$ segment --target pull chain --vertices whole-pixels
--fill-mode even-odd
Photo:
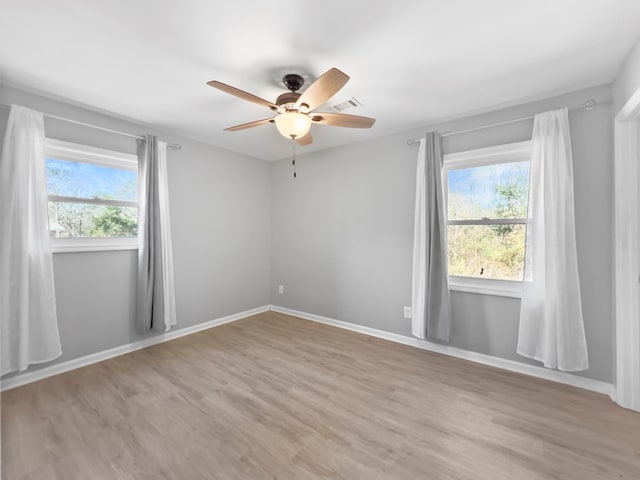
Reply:
[[[296,167],[296,144],[295,140],[292,139],[292,158],[293,174],[293,178],[297,178]]]

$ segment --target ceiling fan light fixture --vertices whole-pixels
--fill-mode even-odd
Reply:
[[[276,127],[281,134],[287,138],[295,139],[304,137],[309,131],[312,123],[311,119],[308,115],[294,111],[287,111],[275,117]]]

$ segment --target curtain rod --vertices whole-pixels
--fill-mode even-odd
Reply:
[[[50,114],[42,112],[43,116],[46,117],[71,123],[95,129],[112,133],[136,139],[145,140],[145,137],[139,135],[131,134],[95,125]],[[179,144],[173,144],[167,143],[167,147],[179,150],[183,147]],[[4,103],[0,103],[0,105],[9,107],[12,106]]]
[[[529,116],[497,123],[456,131],[442,133],[440,137],[446,137],[485,129],[519,122],[534,119],[534,115]],[[568,110],[582,109],[589,111],[595,107],[597,103],[595,100],[591,99],[585,103],[577,106],[568,107]],[[421,139],[407,139],[407,145],[411,145],[419,143]]]

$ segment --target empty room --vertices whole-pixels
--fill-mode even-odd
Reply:
[[[300,1],[1,0],[0,7],[0,473],[2,480],[220,479],[640,480],[640,2],[636,0],[500,0]]]

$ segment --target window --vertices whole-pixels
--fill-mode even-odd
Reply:
[[[52,237],[54,251],[73,251],[126,249],[137,248],[138,197],[137,186],[137,157],[133,155],[85,146],[51,139],[47,139],[45,147],[49,222],[49,230]]]
[[[443,180],[446,199],[447,221],[448,263],[451,289],[508,296],[520,296],[523,277],[527,210],[528,204],[530,141],[452,154],[444,156]]]

